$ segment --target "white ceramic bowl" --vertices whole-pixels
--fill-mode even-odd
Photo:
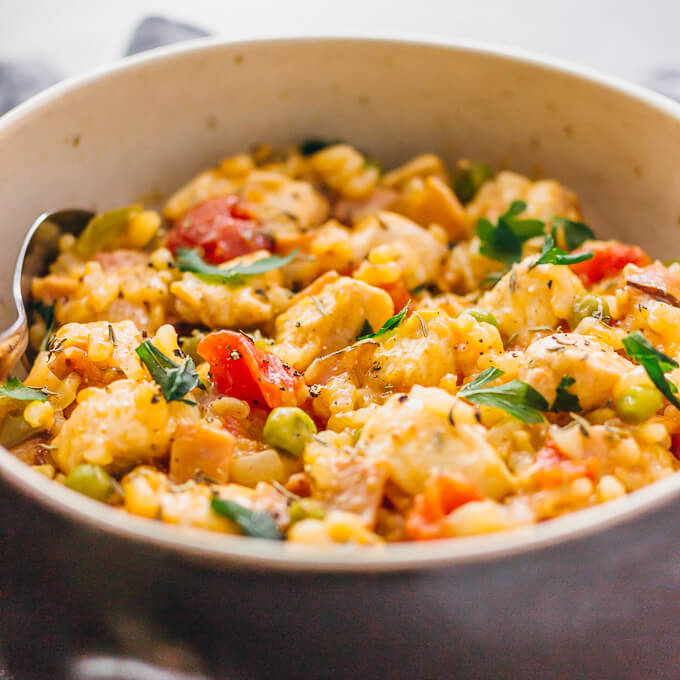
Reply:
[[[534,175],[555,177],[579,193],[588,223],[601,235],[638,243],[652,254],[669,260],[680,252],[680,106],[633,85],[519,51],[474,44],[371,39],[323,38],[227,44],[206,40],[129,59],[103,71],[52,88],[0,119],[0,234],[5,245],[0,253],[0,329],[10,325],[15,315],[10,294],[11,271],[26,228],[44,211],[69,207],[105,209],[166,194],[203,168],[258,142],[286,143],[314,136],[348,140],[390,166],[428,149],[453,162],[462,155]],[[348,589],[365,588],[364,610],[356,609],[354,639],[361,640],[359,619],[390,591],[372,588],[369,573],[446,568],[451,577],[476,569],[491,574],[501,567],[516,580],[507,601],[520,607],[519,592],[528,593],[522,563],[560,571],[568,558],[597,568],[605,543],[632,536],[644,541],[652,556],[661,551],[670,513],[677,518],[680,477],[675,476],[615,502],[516,532],[375,550],[312,548],[304,550],[275,542],[244,540],[154,523],[123,514],[74,493],[34,473],[4,450],[0,450],[1,520],[14,545],[24,545],[28,525],[40,520],[40,540],[58,542],[60,529],[88,545],[87,561],[107,568],[100,546],[116,544],[127,555],[144,554],[150,562],[164,554],[184,566],[167,579],[176,584],[194,568],[214,576],[228,570],[268,569],[277,574],[343,573]],[[441,637],[434,636],[428,659],[450,660]],[[73,545],[60,566],[84,558],[78,545]],[[150,587],[138,573],[128,576],[131,589]],[[573,606],[575,591],[570,588],[557,598],[566,607]],[[490,594],[479,594],[479,610],[492,612]],[[632,553],[627,545],[621,575],[631,568]],[[405,660],[399,667],[411,678],[418,668]],[[438,594],[443,583],[432,575],[428,585]],[[331,648],[340,669],[349,657]],[[527,623],[525,644],[539,632]],[[454,591],[461,602],[475,589]],[[535,611],[535,622],[545,621],[546,610]],[[585,572],[579,588],[593,587]],[[427,621],[452,622],[440,613]],[[87,603],[95,620],[99,609]],[[17,575],[6,561],[7,575]],[[674,609],[668,624],[680,616]],[[611,654],[613,664],[623,657]]]

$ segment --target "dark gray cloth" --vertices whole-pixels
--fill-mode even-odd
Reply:
[[[59,81],[62,76],[49,64],[43,61],[30,60],[0,60],[0,116],[34,94]],[[201,28],[156,16],[152,16],[144,19],[134,30],[125,53],[127,55],[135,54],[153,48],[210,35]]]

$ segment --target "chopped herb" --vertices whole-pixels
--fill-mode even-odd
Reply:
[[[501,409],[518,419],[526,423],[539,423],[544,421],[541,411],[548,411],[548,405],[543,396],[527,383],[516,379],[502,385],[491,387],[483,387],[488,383],[502,376],[504,372],[498,368],[490,367],[484,371],[472,381],[461,388],[458,393],[459,396],[473,403],[485,405]]]
[[[564,375],[561,379],[557,388],[556,397],[550,409],[553,412],[579,412],[582,410],[577,396],[567,390],[575,383],[575,378]]]
[[[566,247],[571,251],[582,245],[585,241],[596,238],[594,232],[586,225],[580,222],[574,221],[560,217],[555,217],[552,221],[553,226],[558,229],[561,229]]]
[[[652,346],[646,339],[640,331],[635,331],[622,339],[623,346],[629,357],[642,365],[652,382],[674,407],[680,409],[680,402],[675,395],[678,391],[678,387],[664,376],[666,372],[678,367],[677,362]]]
[[[590,251],[576,254],[569,254],[557,247],[554,234],[548,234],[545,238],[544,244],[538,259],[531,265],[532,270],[536,266],[540,264],[569,265],[589,260],[594,257],[594,253]]]
[[[357,341],[380,336],[396,328],[400,325],[407,313],[410,306],[410,300],[398,313],[388,319],[378,331],[358,337]]]
[[[26,386],[17,378],[9,378],[0,388],[0,393],[15,400],[28,401],[45,401],[52,392],[44,388],[35,388]]]
[[[304,156],[310,156],[328,147],[341,143],[339,140],[331,141],[325,140],[318,138],[310,138],[300,143],[299,148],[300,153]]]
[[[490,169],[486,164],[479,162],[461,161],[455,174],[453,181],[454,193],[464,205],[472,200],[483,183],[492,178],[493,174]]]
[[[168,357],[147,339],[136,348],[136,352],[149,371],[153,379],[160,387],[166,401],[181,401],[190,405],[195,405],[194,401],[184,398],[186,394],[196,387],[199,383],[199,378],[193,361],[189,356],[182,365],[178,364]]]
[[[360,332],[357,337],[357,341],[361,339],[373,336],[374,332],[372,327],[369,321],[365,319],[362,327]]]
[[[297,255],[298,251],[294,249],[290,254],[284,257],[273,255],[259,259],[245,266],[240,260],[236,265],[226,269],[211,265],[205,262],[196,250],[190,249],[179,249],[177,252],[176,265],[181,272],[190,272],[208,282],[236,286],[242,285],[248,277],[259,275],[286,265],[292,261]]]
[[[425,338],[428,334],[426,325],[424,321],[418,312],[413,313],[418,319],[420,323],[422,333]]]
[[[253,537],[280,540],[284,538],[274,520],[267,512],[258,511],[247,508],[233,501],[220,498],[219,496],[213,495],[211,502],[211,508],[217,513],[229,519],[237,524],[241,529],[245,535]]]
[[[45,305],[42,301],[38,301],[33,307],[34,311],[41,317],[45,325],[45,333],[42,339],[39,347],[39,351],[44,351],[47,347],[49,340],[54,328],[55,322],[55,311],[56,301],[50,305]]]
[[[326,316],[326,313],[320,301],[315,295],[310,296],[314,305],[321,316]]]
[[[109,323],[108,326],[108,336],[109,340],[113,346],[117,346],[117,341],[113,327],[111,323]]]
[[[499,217],[495,226],[486,218],[480,218],[477,223],[477,233],[481,241],[480,252],[491,259],[508,264],[520,261],[522,257],[522,243],[544,233],[544,222],[537,219],[518,219],[518,215],[526,209],[526,203],[522,201],[513,201],[507,211]]]

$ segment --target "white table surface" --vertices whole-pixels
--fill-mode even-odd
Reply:
[[[680,23],[680,2],[675,0],[581,0],[410,0],[170,0],[152,2],[142,0],[0,0],[0,58],[34,58],[48,60],[56,70],[67,77],[111,61],[124,52],[131,33],[141,19],[153,14],[188,22],[225,37],[238,38],[354,31],[437,33],[515,45],[565,58],[641,82],[649,82],[654,71],[680,65],[678,38]]]

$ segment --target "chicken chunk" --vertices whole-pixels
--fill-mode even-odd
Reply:
[[[319,500],[330,510],[340,510],[354,513],[361,518],[367,528],[372,528],[375,524],[378,509],[382,500],[383,490],[387,474],[387,469],[384,463],[370,460],[344,452],[332,446],[312,443],[305,453],[305,469],[311,481],[312,497]]]
[[[170,477],[174,483],[182,483],[192,478],[196,473],[201,473],[218,483],[226,483],[229,479],[229,472],[235,441],[234,435],[213,423],[201,421],[196,423],[186,422],[178,423],[173,439],[170,452]]]
[[[507,210],[514,200],[523,200],[528,204],[524,215],[528,218],[535,218],[547,221],[556,216],[579,220],[581,216],[577,195],[554,180],[542,180],[533,182],[526,177],[510,171],[503,171],[482,186],[472,202],[467,207],[468,212],[473,218],[484,217],[494,221]]]
[[[362,261],[375,247],[389,244],[394,251],[406,286],[411,289],[428,282],[432,282],[438,275],[442,262],[447,255],[446,234],[439,228],[425,229],[402,215],[382,210],[376,215],[361,220],[352,234],[352,248],[356,262]]]
[[[89,388],[79,393],[77,405],[53,441],[55,448],[53,457],[61,471],[67,473],[79,463],[86,462],[105,466],[113,471],[124,470],[138,464],[165,459],[168,455],[174,423],[167,403],[159,394],[157,385],[150,382],[137,383],[131,380],[118,380],[103,388]]]
[[[474,409],[439,388],[415,386],[408,395],[395,395],[371,416],[362,431],[356,449],[369,460],[387,463],[389,479],[403,491],[411,495],[422,492],[427,479],[434,474],[453,474],[461,477],[474,486],[481,494],[499,500],[514,489],[513,477],[499,454],[487,441],[485,428],[474,420]]]
[[[264,229],[277,238],[288,233],[302,231],[321,225],[328,218],[329,206],[325,198],[308,182],[294,180],[282,173],[270,171],[255,171],[247,177],[241,190],[241,194],[249,210],[260,220]]]
[[[499,323],[500,330],[507,337],[514,335],[519,343],[527,343],[531,336],[530,328],[541,327],[556,328],[559,322],[568,319],[573,305],[574,298],[586,292],[580,280],[567,266],[544,264],[532,267],[535,257],[528,257],[518,264],[513,266],[512,270],[503,277],[493,289],[482,296],[480,306],[492,312]]]
[[[271,349],[296,369],[302,371],[318,356],[338,350],[352,343],[360,333],[366,321],[376,330],[393,314],[393,302],[385,291],[348,277],[339,277],[321,288],[315,293],[299,294],[295,303],[276,319],[276,343]]]
[[[134,380],[141,380],[146,376],[135,351],[142,341],[142,334],[132,321],[122,321],[110,323],[100,321],[88,323],[70,323],[63,326],[57,331],[50,345],[48,366],[53,373],[63,377],[72,371],[93,382],[104,383],[124,377]]]
[[[619,355],[609,346],[577,333],[557,333],[535,341],[527,348],[519,375],[520,379],[527,382],[544,396],[549,404],[553,403],[559,383],[565,375],[575,380],[569,391],[577,396],[581,406],[585,411],[603,406],[610,400],[614,389],[622,376],[634,370],[635,366],[629,361]]]
[[[169,289],[176,299],[177,312],[184,321],[194,324],[202,324],[211,328],[253,328],[268,322],[285,307],[292,294],[283,287],[283,273],[279,270],[273,270],[263,274],[251,277],[242,285],[235,286],[205,281],[191,273],[184,273],[182,279],[173,283]],[[268,256],[266,251],[259,252],[222,264],[219,268],[228,269],[240,262],[247,264]]]

